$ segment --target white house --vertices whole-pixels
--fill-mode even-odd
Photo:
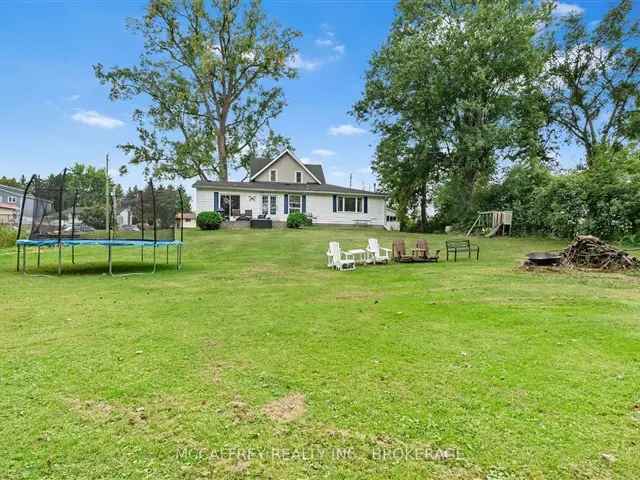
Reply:
[[[385,227],[387,216],[385,210],[386,197],[384,193],[343,187],[326,183],[322,165],[302,163],[290,150],[286,150],[273,159],[258,159],[252,163],[249,181],[244,182],[218,181],[198,181],[193,185],[196,191],[196,212],[209,211],[223,211],[225,215],[232,219],[245,214],[254,218],[263,215],[275,221],[285,222],[289,212],[300,212],[311,215],[315,224],[356,225],[367,225]]]

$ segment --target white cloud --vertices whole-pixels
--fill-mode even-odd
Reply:
[[[343,55],[345,52],[345,46],[341,44],[338,44],[333,47],[334,52],[335,52],[339,55]]]
[[[75,94],[73,95],[72,95],[65,97],[64,98],[65,101],[74,102],[80,99],[80,95],[79,94]]]
[[[343,171],[337,170],[333,170],[332,172],[331,170],[331,175],[335,177],[346,177],[347,175],[347,173]]]
[[[585,11],[583,8],[575,4],[559,2],[556,7],[554,11],[555,14],[561,16],[566,16],[572,14],[581,14]]]
[[[304,164],[309,163],[312,161],[309,157],[302,157],[299,160],[301,161],[299,162],[306,163]]]
[[[364,167],[356,170],[357,173],[367,175],[372,174],[371,168],[369,167]]]
[[[124,126],[124,122],[114,118],[103,115],[95,111],[89,110],[87,111],[79,111],[72,115],[73,120],[89,126],[110,129]]]
[[[334,156],[335,152],[331,150],[327,149],[314,149],[316,150],[312,150],[311,154],[315,156],[324,157],[324,158]]]
[[[302,70],[311,71],[317,70],[321,66],[322,62],[317,60],[308,60],[303,58],[299,53],[295,53],[288,61],[287,63],[289,67]]]
[[[329,39],[325,39],[319,38],[317,40],[316,38],[315,44],[320,47],[332,47],[334,44],[333,40]]]
[[[353,136],[360,135],[366,133],[366,130],[349,124],[343,124],[336,127],[335,126],[329,127],[329,135],[336,136]]]

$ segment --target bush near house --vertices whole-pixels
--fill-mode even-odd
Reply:
[[[16,231],[10,228],[0,226],[0,248],[11,247],[15,245],[16,239]]]
[[[312,226],[312,219],[306,215],[302,213],[298,212],[293,212],[288,214],[287,221],[287,228],[300,228],[306,226]]]
[[[207,212],[202,212],[197,215],[196,222],[197,226],[202,230],[215,230],[219,228],[222,221],[222,217],[219,213],[211,211],[205,211]]]

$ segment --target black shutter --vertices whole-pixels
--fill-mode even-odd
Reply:
[[[333,195],[333,211],[334,213],[337,212],[337,195]]]
[[[302,209],[302,213],[306,213],[306,195],[302,195],[302,203],[301,207]]]
[[[289,209],[288,200],[288,194],[285,194],[284,197],[284,214],[288,214]]]
[[[364,212],[365,214],[368,213],[368,197],[366,196],[364,196]]]
[[[218,192],[214,192],[214,211],[217,211],[219,208],[219,194]]]

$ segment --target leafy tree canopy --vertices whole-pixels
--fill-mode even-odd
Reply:
[[[137,66],[107,69],[99,63],[93,67],[100,82],[110,85],[110,96],[114,101],[142,96],[149,100],[149,107],[135,110],[134,117],[138,124],[139,144],[129,143],[120,147],[131,156],[132,163],[145,165],[154,176],[190,178],[196,176],[204,180],[214,176],[227,181],[230,169],[241,167],[247,170],[252,158],[289,145],[288,140],[271,129],[271,123],[283,110],[286,101],[278,81],[297,76],[290,60],[296,51],[292,42],[301,35],[292,29],[282,28],[267,19],[258,0],[244,1],[236,0],[151,0],[144,18],[130,21],[130,28],[144,38],[144,51]]]

